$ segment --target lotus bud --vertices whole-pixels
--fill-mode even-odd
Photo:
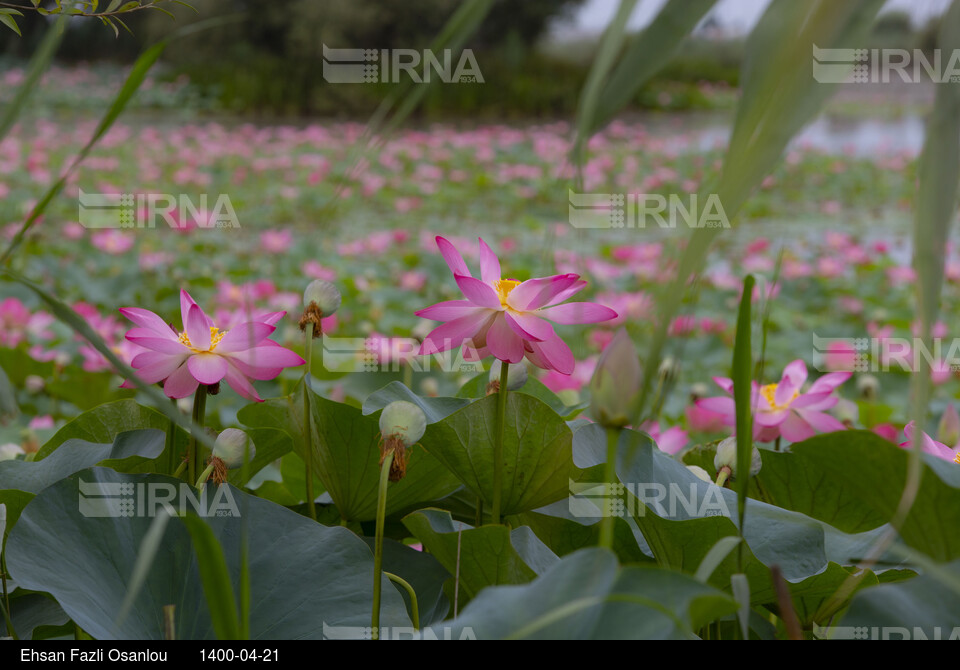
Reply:
[[[864,400],[872,401],[876,399],[879,391],[879,381],[874,375],[866,374],[858,375],[856,384],[859,393]]]
[[[590,383],[591,401],[591,416],[604,427],[622,428],[628,425],[637,412],[637,405],[642,378],[642,369],[633,342],[625,330],[621,329],[604,351],[600,358]]]
[[[954,404],[950,403],[947,407],[942,416],[938,428],[938,441],[946,445],[951,448],[955,448],[960,439],[960,417]]]
[[[838,398],[837,404],[829,411],[848,428],[851,428],[858,419],[859,415],[859,406],[854,402],[844,398]]]
[[[666,356],[662,361],[658,369],[658,375],[661,381],[665,385],[670,384],[675,381],[679,373],[679,363],[671,356]]]
[[[686,465],[687,469],[696,476],[700,479],[704,481],[710,483],[714,483],[710,476],[708,472],[699,466],[693,465]]]
[[[437,397],[439,390],[439,385],[436,379],[432,377],[426,377],[420,383],[420,390],[423,395],[430,397]]]
[[[255,456],[256,450],[254,445],[248,434],[241,430],[232,428],[228,428],[221,432],[214,443],[213,456],[222,459],[228,469],[234,469],[243,465],[244,461],[252,461]]]
[[[517,391],[525,385],[528,379],[528,372],[526,366],[522,363],[509,366],[507,374],[507,391]],[[499,392],[500,388],[500,378],[502,371],[502,364],[500,360],[495,360],[491,366],[489,374],[489,382],[487,386],[486,393],[488,395]]]
[[[342,299],[340,291],[332,283],[319,279],[311,282],[307,287],[304,293],[304,311],[299,323],[300,331],[305,331],[308,324],[313,323],[313,338],[321,337],[321,319],[332,315],[339,309]]]
[[[390,470],[389,481],[396,482],[405,477],[407,461],[407,450],[423,436],[426,426],[426,417],[422,409],[414,403],[403,401],[394,401],[386,406],[381,413],[379,424],[382,436],[380,446],[381,453],[380,462],[381,467],[388,453],[393,453],[393,458]]]
[[[708,385],[702,382],[697,382],[692,385],[690,391],[690,396],[691,402],[695,402],[695,401],[708,396],[710,392]]]
[[[42,391],[45,386],[44,378],[37,375],[28,375],[24,381],[24,386],[28,393],[32,394],[36,394]]]
[[[18,456],[26,454],[23,450],[20,445],[13,443],[7,443],[0,446],[0,461],[11,460],[16,459]]]
[[[720,442],[718,446],[714,462],[715,467],[718,472],[726,468],[732,477],[737,477],[737,444],[736,437],[729,437]],[[762,466],[762,459],[759,451],[756,447],[752,447],[752,453],[750,471],[750,476],[755,476],[760,470]]]

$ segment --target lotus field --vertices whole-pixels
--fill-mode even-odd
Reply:
[[[0,611],[0,636],[21,640],[166,640],[263,641],[305,639],[960,639],[960,250],[953,238],[960,170],[960,96],[956,82],[927,87],[916,111],[897,107],[864,141],[843,130],[869,116],[872,97],[854,97],[856,115],[831,97],[842,85],[811,77],[810,49],[857,46],[884,3],[773,0],[747,38],[740,82],[728,109],[706,115],[630,113],[626,100],[663,66],[714,2],[667,0],[647,32],[625,39],[625,1],[603,34],[571,118],[507,121],[416,117],[417,86],[390,91],[393,106],[369,119],[258,119],[207,110],[198,84],[163,75],[162,41],[126,68],[48,65],[62,26],[54,21],[30,61],[0,72]],[[469,0],[442,33],[462,46],[492,3]],[[960,0],[943,14],[937,48],[960,48]],[[129,12],[87,2],[81,20]],[[918,122],[921,135],[905,142],[898,113]]]

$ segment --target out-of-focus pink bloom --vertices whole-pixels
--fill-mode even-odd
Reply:
[[[935,441],[925,432],[921,430],[921,447],[923,452],[944,460],[950,461],[954,461],[960,456],[960,452],[954,450],[942,443]],[[913,420],[904,427],[904,433],[907,439],[898,445],[902,448],[911,449],[914,438],[915,426]]]
[[[415,292],[421,290],[425,284],[427,277],[424,273],[415,271],[408,271],[401,274],[399,284],[402,289]]]
[[[832,372],[841,371],[854,371],[858,353],[850,342],[840,341],[833,341],[828,344],[826,350],[823,355],[824,366],[827,370]]]
[[[333,281],[337,276],[335,271],[329,268],[324,267],[318,262],[314,260],[307,260],[301,267],[303,274],[313,279],[319,279],[327,281]]]
[[[95,233],[91,237],[92,244],[98,249],[106,253],[114,255],[119,255],[128,251],[134,245],[134,239],[132,235],[115,229],[110,229]]]
[[[914,269],[908,266],[893,266],[886,270],[888,281],[894,286],[900,286],[912,283],[916,278],[916,274]]]
[[[293,243],[293,236],[290,230],[285,229],[283,230],[272,230],[261,233],[260,238],[261,247],[265,252],[278,254],[283,253],[289,250]]]
[[[668,329],[668,334],[672,336],[682,336],[689,335],[695,332],[697,325],[697,321],[696,317],[688,315],[683,315],[675,318],[671,323]]]
[[[641,430],[648,434],[661,451],[673,455],[681,451],[689,442],[689,438],[686,432],[677,426],[672,427],[662,432],[658,422],[648,421],[641,426]]]
[[[137,326],[126,333],[126,339],[148,350],[132,359],[131,366],[138,370],[140,379],[148,384],[164,381],[164,391],[170,398],[181,398],[192,394],[200,384],[212,385],[224,380],[239,394],[251,400],[261,401],[250,379],[274,379],[286,367],[297,366],[305,363],[300,356],[268,339],[275,329],[274,324],[285,315],[281,312],[242,323],[222,333],[186,291],[181,291],[181,311],[184,330],[178,332],[153,312],[139,308],[123,308],[119,311]]]
[[[754,439],[765,442],[780,436],[791,442],[799,442],[816,434],[844,430],[845,426],[840,421],[825,412],[837,404],[838,398],[833,394],[836,388],[851,376],[851,372],[830,372],[815,381],[805,393],[800,392],[807,378],[807,370],[803,361],[798,359],[787,365],[780,382],[760,387],[755,381],[752,385],[751,405],[754,409]],[[735,404],[732,396],[734,383],[731,379],[718,377],[713,379],[729,396],[698,399],[698,407],[724,415],[724,422],[729,427],[735,427]]]
[[[52,415],[44,415],[40,416],[37,416],[31,419],[28,425],[29,428],[34,429],[51,429],[55,427],[54,421]]]

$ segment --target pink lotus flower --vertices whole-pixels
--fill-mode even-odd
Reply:
[[[121,308],[120,312],[138,326],[126,332],[126,339],[148,350],[132,359],[131,366],[139,371],[139,378],[148,384],[164,381],[164,392],[170,398],[183,398],[195,392],[199,384],[212,385],[224,380],[240,395],[250,400],[261,401],[250,380],[266,380],[275,378],[284,368],[303,364],[304,360],[297,354],[268,339],[275,329],[274,324],[284,316],[285,312],[267,314],[238,325],[225,332],[220,331],[186,291],[181,291],[181,308],[184,331],[178,332],[153,312],[139,308]],[[130,387],[126,381],[124,387]]]
[[[428,334],[420,348],[421,355],[445,351],[466,343],[478,353],[478,360],[491,355],[504,362],[518,363],[525,357],[537,367],[566,374],[573,373],[575,362],[571,350],[555,332],[548,319],[561,324],[595,323],[615,318],[618,314],[607,307],[592,302],[559,304],[582,290],[587,284],[576,274],[562,274],[520,282],[512,279],[502,279],[499,259],[480,238],[481,279],[474,278],[461,255],[448,240],[437,236],[436,242],[458,285],[468,299],[442,302],[416,312],[416,316],[446,322]]]
[[[840,421],[825,412],[837,405],[838,399],[832,392],[851,376],[851,372],[830,372],[817,379],[804,394],[800,391],[807,378],[807,370],[803,361],[798,359],[787,365],[780,382],[761,386],[753,382],[751,404],[754,409],[754,439],[763,442],[772,441],[781,436],[791,442],[799,442],[817,434],[845,430],[845,426]],[[729,427],[735,426],[735,404],[733,398],[733,380],[717,377],[713,380],[731,396],[707,398],[696,401],[698,407],[723,415],[725,424]]]
[[[923,452],[944,460],[960,463],[960,451],[955,450],[942,443],[935,441],[925,432],[921,430],[921,447]],[[911,449],[914,437],[915,425],[912,421],[904,427],[904,433],[907,439],[906,441],[899,444],[900,448]]]

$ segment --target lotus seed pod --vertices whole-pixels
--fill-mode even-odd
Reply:
[[[735,478],[737,475],[737,446],[736,437],[729,437],[720,442],[718,446],[714,462],[715,467],[718,471],[724,467],[728,467]],[[753,446],[750,470],[750,475],[754,476],[760,471],[762,464],[761,456],[759,450]]]
[[[308,307],[314,302],[320,310],[323,316],[327,317],[334,314],[341,305],[342,297],[340,292],[335,285],[327,281],[317,279],[311,282],[307,287],[304,293],[304,306]]]
[[[404,447],[408,448],[419,441],[425,432],[426,424],[426,416],[420,407],[410,402],[404,401],[394,401],[387,405],[382,411],[379,422],[381,433],[384,438],[395,437],[400,439]]]
[[[708,472],[699,466],[693,465],[686,465],[687,469],[691,471],[695,476],[704,481],[709,483],[713,483]]]
[[[642,369],[633,342],[625,330],[621,329],[607,347],[601,356],[590,384],[591,400],[591,416],[604,427],[622,428],[628,425],[637,412],[637,404],[642,378]]]
[[[512,365],[508,367],[507,390],[512,391],[517,391],[525,385],[528,379],[528,372],[526,366],[522,363]],[[502,370],[502,364],[500,360],[495,360],[491,366],[489,376],[489,381],[499,383]]]
[[[245,432],[238,429],[228,428],[221,432],[214,443],[213,456],[222,460],[226,465],[228,469],[234,469],[242,466],[245,460],[252,461],[256,452],[253,442]]]
[[[880,388],[879,381],[874,375],[866,374],[858,375],[856,383],[858,391],[864,400],[874,400],[877,396]]]

